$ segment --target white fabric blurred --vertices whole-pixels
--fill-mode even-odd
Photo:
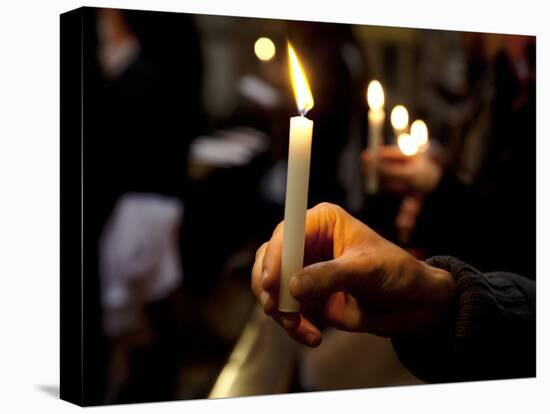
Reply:
[[[183,274],[178,246],[178,236],[183,214],[183,204],[177,199],[156,194],[128,193],[119,198],[101,236],[99,249],[100,255],[101,301],[103,312],[103,323],[105,334],[110,337],[115,337],[140,330],[144,319],[144,308],[147,303],[166,297],[179,286],[183,278]]]
[[[191,163],[204,165],[221,168],[240,166],[247,165],[257,155],[267,150],[269,143],[269,137],[264,133],[256,129],[248,127],[235,127],[235,128],[224,130],[218,130],[211,136],[200,136],[193,140],[190,147],[189,155],[189,159]]]

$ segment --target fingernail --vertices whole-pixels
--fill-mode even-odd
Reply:
[[[292,330],[296,329],[298,323],[297,322],[295,319],[288,318],[284,318],[283,321],[283,325],[286,330]]]
[[[289,287],[294,294],[299,297],[308,296],[312,294],[314,289],[313,282],[310,277],[306,275],[300,276],[292,276],[289,283]]]
[[[315,334],[311,333],[307,335],[306,339],[309,345],[309,346],[313,347],[317,346],[319,342],[318,338]]]

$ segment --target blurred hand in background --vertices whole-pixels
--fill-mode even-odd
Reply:
[[[424,200],[423,196],[419,194],[413,195],[406,195],[401,202],[397,215],[395,219],[395,224],[397,232],[397,237],[400,244],[405,245],[410,243],[413,231],[415,231],[417,219],[422,209]]]
[[[426,194],[431,192],[437,187],[443,171],[441,166],[426,152],[420,152],[412,156],[404,155],[397,146],[382,146],[379,151],[378,169],[379,173],[381,187],[389,191],[399,193],[417,193]],[[372,162],[372,156],[366,149],[362,154],[362,160],[365,171],[369,171],[369,167]]]

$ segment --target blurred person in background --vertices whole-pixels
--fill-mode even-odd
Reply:
[[[90,274],[97,274],[99,279],[87,281],[85,302],[87,319],[85,335],[85,370],[90,383],[86,388],[86,400],[93,404],[102,403],[166,400],[174,398],[177,377],[180,336],[176,334],[177,321],[174,312],[174,302],[182,277],[179,259],[178,235],[187,187],[186,165],[189,142],[202,131],[205,118],[201,103],[202,63],[199,39],[192,17],[184,14],[88,8],[85,15],[84,98],[85,169],[84,196],[86,206],[93,206],[93,210],[85,211],[85,250]]]
[[[485,272],[497,270],[513,271],[529,278],[535,279],[535,172],[534,45],[531,38],[514,36],[506,37],[507,47],[499,53],[498,36],[472,33],[428,32],[426,38],[441,47],[439,67],[434,60],[434,49],[428,49],[421,72],[425,77],[419,100],[419,112],[428,122],[431,137],[439,138],[444,151],[438,151],[438,145],[431,145],[431,151],[410,158],[404,157],[397,147],[382,147],[381,152],[380,175],[382,188],[403,197],[395,222],[399,242],[418,257],[448,254],[457,256]],[[356,335],[328,328],[324,333],[324,346],[304,352],[301,364],[301,375],[304,386],[319,390],[417,383],[426,378],[400,363],[389,340],[365,333]],[[368,151],[362,156],[365,164],[369,162]],[[367,349],[369,354],[361,356]]]
[[[458,130],[457,138],[446,143],[445,156],[431,156],[428,151],[409,158],[401,155],[392,148],[381,148],[379,168],[382,185],[388,190],[406,195],[395,221],[401,241],[425,246],[425,255],[450,254],[460,257],[484,271],[500,269],[516,272],[535,280],[535,149],[536,145],[535,116],[535,49],[534,38],[525,36],[505,36],[502,50],[496,51],[494,35],[475,34],[473,41],[468,43],[472,48],[468,65],[472,68],[463,92],[469,90],[458,111],[450,111]],[[362,155],[366,165],[370,162],[368,151]]]

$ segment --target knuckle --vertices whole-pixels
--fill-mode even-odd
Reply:
[[[260,257],[265,250],[268,244],[268,242],[264,242],[256,251],[255,256],[256,260]]]
[[[277,234],[278,232],[282,231],[284,225],[284,221],[282,221],[278,223],[273,232],[273,235]]]
[[[321,210],[330,210],[336,208],[334,207],[338,207],[336,205],[328,202],[322,202],[318,204],[315,207]]]
[[[413,257],[408,255],[407,256],[403,258],[401,265],[401,271],[403,275],[412,276],[416,276],[419,270],[419,264],[417,260]]]

